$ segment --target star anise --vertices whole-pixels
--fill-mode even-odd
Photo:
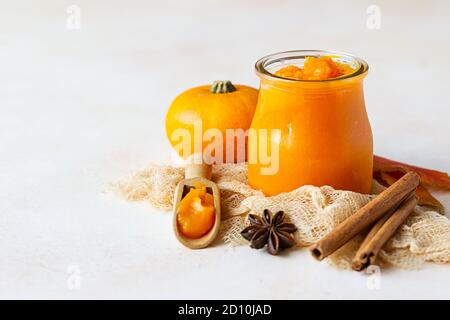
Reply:
[[[264,209],[262,217],[251,213],[248,218],[251,225],[242,230],[241,235],[247,240],[251,242],[250,247],[257,249],[261,249],[267,244],[269,254],[276,255],[281,250],[292,247],[295,243],[292,233],[294,233],[297,229],[295,225],[291,223],[285,223],[284,221],[285,215],[283,211],[278,211],[274,216],[268,209]]]

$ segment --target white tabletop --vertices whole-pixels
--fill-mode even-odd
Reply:
[[[366,102],[374,134],[376,155],[450,172],[450,116],[449,71],[450,3],[446,1],[415,4],[408,2],[376,1],[381,11],[380,30],[371,19],[367,28],[369,1],[334,2],[288,1],[88,1],[2,1],[0,16],[0,254],[0,298],[395,298],[450,298],[449,266],[427,265],[419,271],[382,270],[381,277],[333,269],[328,264],[315,262],[306,250],[293,251],[285,257],[274,257],[247,247],[232,248],[223,246],[190,252],[173,239],[170,213],[154,211],[145,203],[130,203],[102,192],[106,184],[152,162],[168,163],[170,150],[164,134],[164,114],[172,99],[182,90],[218,79],[230,79],[237,83],[259,85],[252,66],[259,57],[274,52],[293,49],[330,49],[349,52],[367,59],[371,68],[366,83]],[[450,211],[449,193],[438,195]],[[77,29],[77,9],[81,12],[81,29]]]

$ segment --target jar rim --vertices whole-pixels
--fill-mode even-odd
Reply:
[[[359,76],[368,72],[369,67],[366,61],[351,54],[343,52],[324,50],[291,50],[287,51],[279,52],[267,55],[259,59],[255,64],[255,68],[258,75],[263,77],[267,77],[278,80],[292,83],[299,82],[304,82],[315,83],[326,82],[339,81]],[[290,79],[278,76],[268,70],[267,67],[275,63],[283,61],[298,59],[309,57],[322,57],[325,56],[329,56],[342,58],[357,63],[357,71],[341,77],[321,80],[294,79]]]

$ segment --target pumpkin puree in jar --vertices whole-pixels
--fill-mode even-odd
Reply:
[[[215,216],[214,199],[212,195],[207,192],[206,186],[200,183],[196,183],[194,188],[191,188],[190,190],[180,202],[177,209],[177,222],[181,233],[186,237],[196,239],[202,237],[210,231],[215,222]]]
[[[249,150],[256,155],[262,150],[273,150],[277,153],[271,154],[273,173],[268,174],[262,171],[269,166],[257,156],[248,165],[248,179],[251,186],[269,196],[291,191],[303,185],[323,186],[327,185],[340,190],[349,190],[361,193],[369,193],[372,185],[373,144],[371,128],[366,112],[363,89],[363,80],[367,74],[368,67],[364,61],[350,56],[338,56],[312,51],[314,55],[305,55],[301,50],[297,52],[288,52],[262,58],[256,65],[257,73],[261,80],[257,108],[250,128],[257,131],[264,128],[272,133],[261,137],[249,136]],[[273,71],[265,68],[272,66],[272,61],[292,64]],[[341,62],[340,58],[346,59],[348,63]]]

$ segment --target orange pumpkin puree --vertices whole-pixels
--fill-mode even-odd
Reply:
[[[277,77],[271,77],[260,73],[261,83],[257,107],[251,126],[252,130],[277,130],[278,133],[260,138],[249,136],[249,150],[256,150],[255,153],[265,150],[277,150],[272,156],[276,171],[270,174],[266,174],[261,171],[269,166],[261,158],[248,164],[248,174],[249,184],[255,189],[261,190],[268,196],[291,191],[303,185],[323,186],[328,185],[340,190],[349,190],[361,193],[369,193],[372,185],[373,142],[371,129],[364,102],[363,81],[367,73],[356,74],[356,70],[332,61],[329,55],[322,58],[307,58],[302,69],[294,66],[289,66],[276,72]],[[284,77],[296,79],[314,79],[319,81],[283,81],[278,77]],[[320,81],[331,77],[342,77],[332,81]],[[342,76],[351,73],[355,75],[344,80]]]
[[[207,187],[200,183],[196,183],[194,187],[190,189],[190,190],[180,202],[177,209],[177,218],[178,228],[183,236],[190,238],[199,238],[208,233],[215,223],[215,216],[214,199],[212,195],[207,192],[206,188]]]
[[[299,80],[324,80],[336,78],[344,76],[352,73],[356,71],[349,65],[333,61],[331,57],[327,56],[318,58],[312,57],[307,57],[302,68],[292,65],[283,68],[277,71],[275,75],[285,78]]]

